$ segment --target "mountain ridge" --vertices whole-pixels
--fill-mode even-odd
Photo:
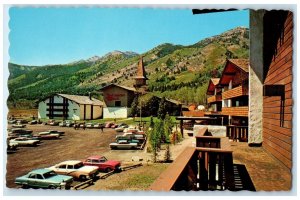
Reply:
[[[183,100],[179,93],[184,87],[188,93],[197,92],[195,88],[202,88],[201,95],[203,95],[206,82],[209,78],[220,74],[224,63],[227,58],[249,58],[249,28],[237,27],[221,34],[200,40],[194,44],[185,46],[176,44],[166,43],[161,44],[141,54],[129,51],[122,52],[117,50],[107,53],[103,56],[93,56],[87,59],[82,59],[69,64],[38,66],[26,66],[9,63],[9,70],[10,74],[8,84],[10,95],[8,100],[8,104],[25,100],[36,102],[41,98],[58,92],[62,93],[77,94],[85,95],[89,92],[95,92],[106,84],[113,83],[121,84],[127,86],[132,86],[138,60],[143,56],[146,72],[149,78],[148,84],[150,92],[178,100]],[[187,99],[186,103],[194,101],[200,103],[204,101],[202,97],[196,98],[195,95]]]

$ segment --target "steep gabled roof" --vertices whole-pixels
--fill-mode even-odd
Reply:
[[[97,99],[93,98],[90,99],[89,96],[81,96],[77,95],[61,94],[56,94],[58,95],[66,98],[70,100],[79,104],[94,105],[103,105],[103,102]]]
[[[249,70],[249,59],[229,59],[228,61],[232,63],[238,67],[245,72],[247,72],[248,74]]]
[[[225,66],[220,79],[219,84],[221,85],[225,85],[229,84],[230,80],[232,80],[234,76],[235,77],[238,72],[241,76],[242,73],[245,78],[248,75],[249,71],[249,60],[247,59],[228,59],[230,60],[226,60]]]
[[[100,89],[101,90],[103,91],[104,90],[107,88],[115,86],[115,87],[119,87],[129,91],[136,92],[137,92],[135,88],[127,87],[128,86],[123,86],[116,84],[112,83],[110,84],[105,86]]]
[[[210,95],[214,94],[215,87],[219,84],[219,82],[220,78],[211,78],[209,82],[209,84],[207,90],[207,94]]]

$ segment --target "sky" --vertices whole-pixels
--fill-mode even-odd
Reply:
[[[63,64],[82,59],[86,59],[96,55],[102,56],[109,52],[116,50],[125,51],[133,51],[139,53],[143,53],[161,44],[166,43],[185,45],[193,44],[207,37],[214,36],[238,26],[249,27],[249,10],[193,15],[191,9],[180,9],[128,8],[90,8],[86,7],[74,8],[28,8],[11,7],[9,11],[9,15],[10,19],[9,24],[10,31],[9,38],[10,45],[9,50],[10,62],[25,65],[34,65]]]

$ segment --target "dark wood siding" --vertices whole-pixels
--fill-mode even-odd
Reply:
[[[275,92],[272,96],[272,91],[268,91],[268,95],[264,96],[263,101],[263,147],[286,166],[291,169],[292,165],[292,107],[293,103],[292,96],[292,57],[293,51],[292,47],[293,39],[293,16],[291,12],[282,11],[278,12],[269,12],[265,15],[264,22],[264,29],[265,33],[264,38],[264,89],[267,86],[274,86],[279,85],[284,87],[281,93]]]

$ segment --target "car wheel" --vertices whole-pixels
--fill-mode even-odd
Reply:
[[[106,168],[105,171],[107,173],[111,172],[113,170],[110,168]]]
[[[27,184],[22,184],[21,188],[22,187],[24,189],[28,189],[29,188]]]
[[[82,182],[83,181],[87,180],[87,177],[84,175],[80,175],[79,178]]]
[[[52,189],[56,189],[56,187],[52,185],[51,185],[47,188]]]

